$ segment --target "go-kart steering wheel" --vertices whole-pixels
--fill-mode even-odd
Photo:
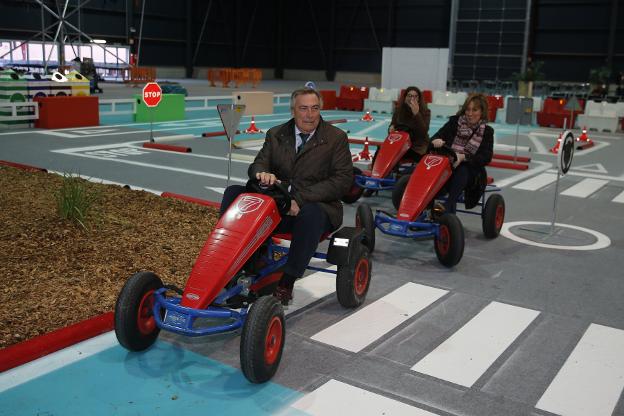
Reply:
[[[443,156],[449,157],[451,160],[451,165],[453,165],[457,160],[457,155],[456,153],[450,146],[446,145],[446,144],[438,148],[434,147],[430,142],[429,148],[429,152],[435,153],[440,155]]]
[[[287,214],[290,210],[292,197],[285,186],[281,183],[276,182],[272,185],[266,186],[262,186],[257,179],[250,179],[245,186],[251,192],[263,194],[272,197],[275,201],[279,212],[282,216]]]

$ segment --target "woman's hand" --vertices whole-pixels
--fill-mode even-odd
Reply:
[[[413,114],[413,115],[417,115],[419,112],[419,105],[417,100],[413,99],[411,99],[408,103]]]
[[[434,148],[439,148],[443,146],[445,142],[441,139],[440,138],[436,138],[431,141],[431,145],[432,144]]]
[[[455,168],[466,159],[465,154],[456,152],[456,160],[453,166]]]

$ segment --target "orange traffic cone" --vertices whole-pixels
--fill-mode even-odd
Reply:
[[[359,158],[362,160],[371,160],[371,155],[369,151],[369,143],[368,136],[365,137],[365,138],[363,150],[359,153]]]
[[[594,146],[594,142],[590,139],[589,139],[587,135],[587,131],[585,126],[583,126],[582,133],[576,140],[579,144],[577,147],[578,150],[581,150],[589,148],[593,146]]]
[[[370,111],[366,111],[366,112],[361,119],[363,121],[372,122],[374,120],[370,113]]]
[[[255,124],[254,116],[252,116],[250,127],[245,130],[244,129],[244,133],[250,134],[257,133],[263,133],[263,131],[257,128]]]
[[[555,145],[555,146],[548,150],[552,153],[557,154],[561,144],[562,138],[562,133],[560,133],[560,134]]]

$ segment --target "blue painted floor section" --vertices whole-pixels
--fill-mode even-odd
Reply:
[[[270,382],[260,385],[251,384],[244,377],[241,371],[163,341],[158,340],[149,350],[139,353],[131,353],[117,345],[7,390],[0,394],[0,415],[12,416],[125,415],[174,415],[185,416],[202,415],[271,415],[276,414],[299,415],[304,413],[288,408],[289,404],[301,397],[301,393]]]

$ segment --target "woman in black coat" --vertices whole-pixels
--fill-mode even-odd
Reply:
[[[432,137],[431,144],[435,149],[447,145],[456,153],[457,159],[454,165],[454,171],[447,184],[448,196],[445,206],[446,212],[455,213],[457,200],[464,190],[472,185],[478,177],[485,177],[485,166],[492,160],[493,150],[494,132],[493,128],[487,125],[488,105],[484,94],[470,94],[457,115],[450,117],[448,122],[436,133]]]
[[[389,127],[389,133],[395,130],[402,130],[408,132],[411,140],[411,147],[407,152],[406,156],[413,158],[414,162],[418,162],[422,156],[426,153],[429,143],[429,137],[428,133],[431,117],[431,113],[427,106],[420,89],[414,86],[408,86],[404,92],[393,114],[391,123]]]

